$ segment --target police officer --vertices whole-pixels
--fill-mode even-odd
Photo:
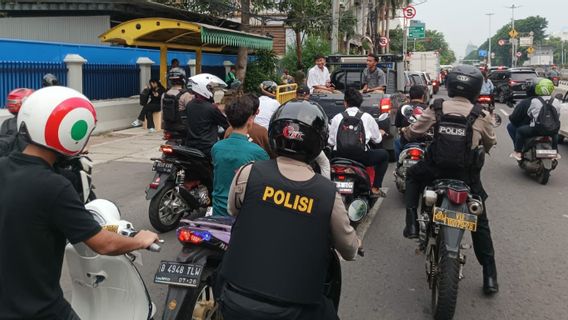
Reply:
[[[455,170],[444,170],[434,163],[433,158],[441,155],[435,155],[431,146],[425,160],[410,168],[407,176],[405,197],[406,207],[406,226],[402,235],[408,238],[416,238],[418,234],[417,209],[421,190],[429,183],[436,179],[443,178],[460,179],[469,185],[473,193],[479,195],[485,201],[487,196],[480,179],[480,174],[484,152],[488,152],[496,143],[490,116],[486,111],[479,113],[472,125],[471,146],[473,159],[479,159],[463,169]],[[447,76],[446,83],[449,100],[442,103],[442,114],[448,114],[471,115],[483,82],[483,77],[480,71],[473,66],[461,65],[454,68]],[[472,233],[473,243],[476,256],[479,262],[483,267],[483,289],[486,294],[493,294],[498,292],[497,275],[494,257],[494,252],[486,210],[478,218],[478,225],[477,232]],[[406,139],[411,141],[424,135],[437,121],[435,103],[424,112],[417,122],[402,130]],[[452,150],[447,150],[447,158],[454,156]]]
[[[346,209],[333,183],[319,175],[314,173],[309,164],[322,150],[328,138],[327,118],[321,107],[308,101],[294,100],[280,107],[273,116],[269,128],[269,138],[272,148],[278,155],[277,159],[256,162],[242,167],[237,173],[232,183],[228,200],[228,212],[237,218],[232,230],[231,241],[220,271],[222,281],[221,308],[224,319],[268,320],[273,319],[338,319],[335,309],[330,300],[323,295],[331,245],[347,260],[353,260],[361,243],[348,221]]]

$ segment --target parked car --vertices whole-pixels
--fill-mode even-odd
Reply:
[[[493,83],[495,87],[495,91],[494,94],[497,100],[502,103],[510,103],[517,99],[521,99],[526,98],[527,81],[534,81],[538,76],[534,69],[530,68],[512,68],[505,70],[497,70],[490,73],[489,78]]]

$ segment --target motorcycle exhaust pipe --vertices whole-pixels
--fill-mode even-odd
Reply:
[[[476,199],[470,199],[470,200],[468,203],[468,210],[469,210],[471,214],[478,215],[482,214],[483,210],[484,210],[482,202]]]

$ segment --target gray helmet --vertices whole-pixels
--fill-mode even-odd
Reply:
[[[267,80],[268,81],[263,81],[260,85],[261,90],[267,91],[268,92],[272,94],[276,94],[275,93],[278,85],[273,81]]]
[[[58,78],[54,75],[50,73],[48,73],[44,75],[42,79],[42,87],[46,87],[59,85],[59,83]]]

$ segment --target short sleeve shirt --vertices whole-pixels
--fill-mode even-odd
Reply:
[[[363,74],[362,84],[367,86],[369,88],[376,88],[380,86],[386,86],[386,83],[385,74],[381,69],[377,67],[374,72],[371,72],[368,67],[364,69]]]
[[[66,242],[68,240],[73,244],[87,240],[99,232],[101,228],[84,206],[75,190],[67,179],[56,173],[50,165],[42,159],[20,153],[14,153],[0,160],[0,319],[55,319],[64,318],[72,309],[63,296],[62,290],[59,284]]]

